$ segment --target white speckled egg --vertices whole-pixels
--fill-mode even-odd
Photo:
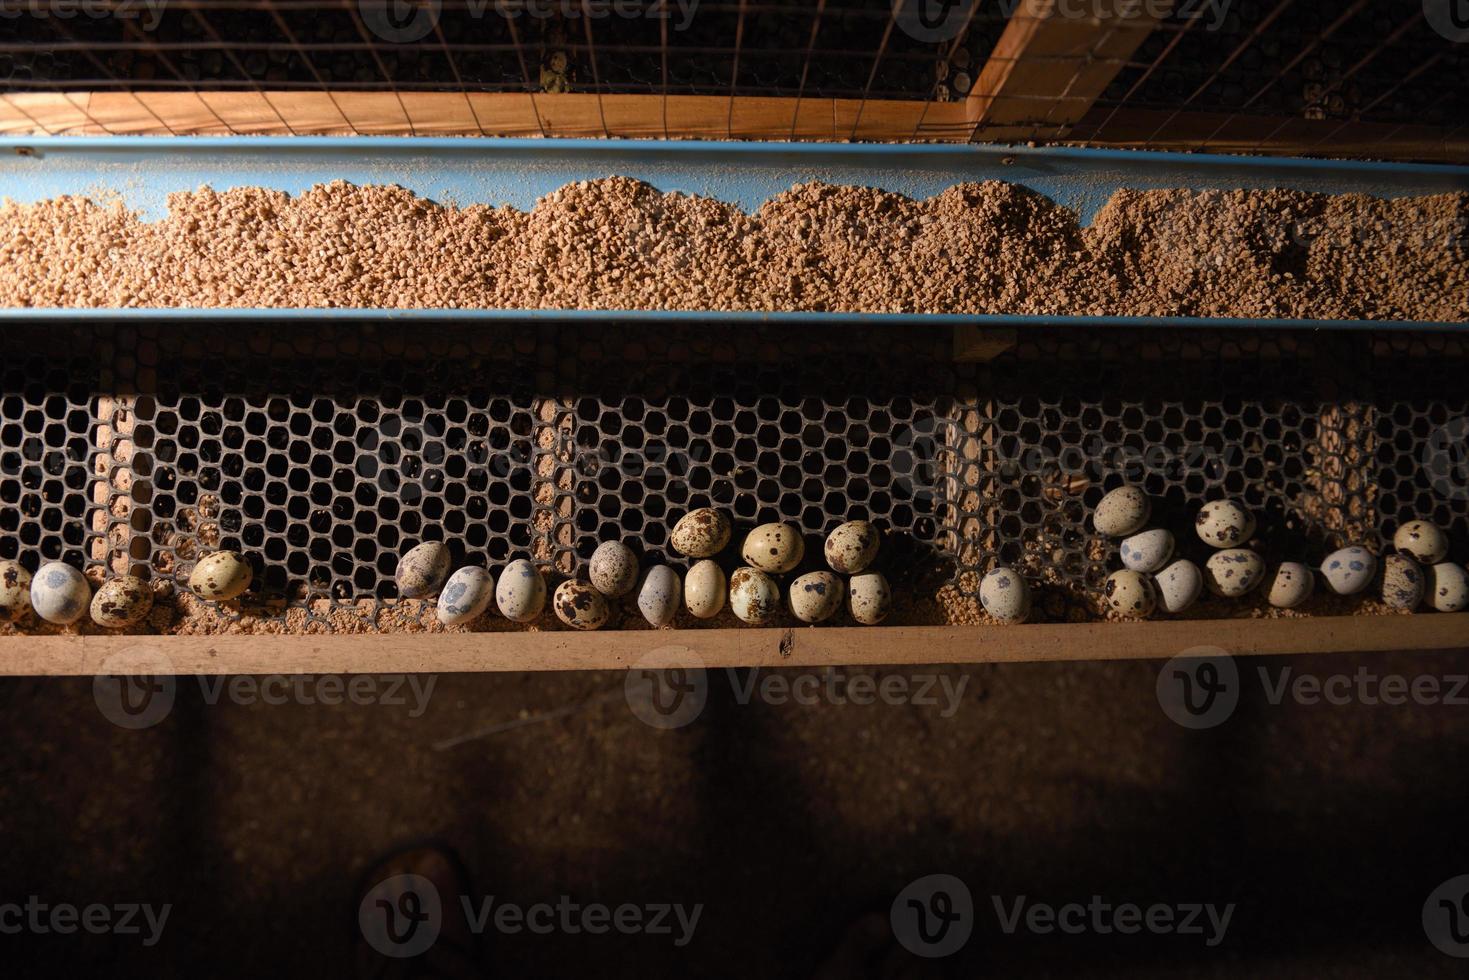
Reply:
[[[98,589],[92,599],[90,610],[91,619],[98,625],[107,628],[122,628],[136,624],[145,618],[152,609],[154,601],[153,593],[148,583],[139,577],[129,575],[106,581]]]
[[[1156,574],[1154,582],[1158,595],[1158,602],[1166,612],[1175,613],[1184,611],[1196,602],[1203,590],[1203,575],[1197,564],[1187,559],[1178,559]]]
[[[475,566],[467,566],[455,571],[445,584],[439,595],[436,613],[437,620],[445,626],[459,625],[471,622],[484,613],[494,596],[496,583],[493,575],[485,569]]]
[[[713,508],[700,508],[689,512],[676,523],[670,538],[670,544],[678,553],[695,558],[708,558],[718,553],[728,544],[731,533],[731,525],[725,514]]]
[[[1419,563],[1430,565],[1442,562],[1448,555],[1449,543],[1446,535],[1435,525],[1427,521],[1413,520],[1400,527],[1394,536],[1393,542],[1396,549]]]
[[[790,605],[793,615],[803,623],[819,623],[831,617],[841,607],[845,594],[845,585],[839,577],[828,571],[814,571],[796,578],[790,587]]]
[[[638,561],[631,549],[621,542],[607,541],[599,544],[588,563],[588,572],[591,583],[602,594],[609,597],[620,597],[632,591],[637,584],[639,571]]]
[[[440,542],[431,541],[422,543],[411,549],[400,559],[395,574],[399,595],[404,598],[423,598],[437,593],[449,575],[451,562],[451,553],[447,546]]]
[[[1114,571],[1106,580],[1105,595],[1108,606],[1115,612],[1123,616],[1133,618],[1145,618],[1154,611],[1157,601],[1156,587],[1150,577],[1145,574],[1128,569]]]
[[[604,596],[588,583],[567,580],[558,586],[553,597],[553,608],[558,618],[567,625],[579,630],[596,630],[607,622],[609,615],[609,607]]]
[[[1220,500],[1205,504],[1198,513],[1195,524],[1198,537],[1212,547],[1220,549],[1234,548],[1249,541],[1255,530],[1256,524],[1254,517],[1246,508],[1232,500]]]
[[[1098,533],[1111,537],[1122,537],[1139,531],[1146,523],[1151,513],[1151,503],[1149,497],[1141,488],[1134,486],[1123,486],[1110,491],[1099,501],[1093,516],[1094,527]]]
[[[644,618],[654,627],[663,627],[673,622],[683,597],[683,583],[675,570],[667,565],[657,565],[647,569],[637,587],[637,605]],[[723,597],[723,582],[717,592]]]
[[[1339,595],[1352,595],[1360,592],[1369,586],[1375,575],[1377,564],[1376,557],[1364,547],[1355,545],[1340,549],[1327,556],[1321,567],[1321,571],[1329,587]]]
[[[744,560],[755,569],[769,573],[783,573],[794,569],[804,557],[804,542],[798,529],[788,524],[778,523],[769,523],[757,527],[749,533],[744,542],[741,553]]]
[[[37,616],[48,622],[59,625],[70,625],[86,614],[92,594],[90,584],[81,572],[61,562],[51,562],[40,567],[32,580],[30,590],[30,602]]]
[[[1254,551],[1242,548],[1232,548],[1219,551],[1210,556],[1205,565],[1205,585],[1215,595],[1231,598],[1244,596],[1264,579],[1266,569],[1263,559]]]
[[[723,571],[714,560],[705,559],[692,566],[685,576],[683,592],[685,605],[695,618],[706,619],[716,616],[724,607],[727,595],[727,582]]]
[[[32,581],[32,575],[16,561],[0,561],[0,622],[16,622],[30,607],[29,593]]]
[[[1030,590],[1025,580],[1010,568],[1002,566],[994,569],[985,575],[980,584],[979,593],[982,606],[988,614],[1003,623],[1023,623],[1029,616],[1032,606]]]
[[[188,586],[198,597],[212,601],[222,601],[236,598],[247,591],[253,579],[253,569],[243,555],[233,551],[216,551],[199,560],[189,578]]]
[[[1458,612],[1469,608],[1469,573],[1461,566],[1453,563],[1443,562],[1433,566],[1427,570],[1426,599],[1435,610],[1442,612]]]
[[[1311,569],[1302,563],[1296,562],[1283,562],[1277,568],[1271,580],[1268,592],[1268,601],[1273,607],[1285,609],[1296,608],[1305,602],[1314,592],[1315,578]]]
[[[519,623],[530,623],[539,617],[543,610],[547,592],[545,581],[532,562],[526,559],[518,559],[508,564],[499,577],[495,590],[496,607],[507,619]]]
[[[1165,529],[1158,528],[1132,535],[1121,542],[1119,551],[1122,562],[1129,570],[1151,573],[1155,572],[1164,566],[1172,556],[1175,542],[1173,534]]]
[[[880,546],[880,538],[877,528],[868,521],[859,520],[842,523],[827,538],[824,548],[825,558],[830,568],[837,572],[850,575],[865,570],[875,558]]]
[[[774,621],[780,612],[781,599],[779,586],[770,576],[759,570],[747,567],[740,567],[730,577],[729,601],[731,610],[740,620],[753,625],[763,625]]]
[[[1382,591],[1383,601],[1389,606],[1396,609],[1414,610],[1424,598],[1425,578],[1421,567],[1411,559],[1401,555],[1393,555],[1385,558]]]
[[[862,625],[875,625],[883,621],[890,612],[892,604],[891,590],[885,578],[880,572],[868,571],[851,577],[848,583],[848,610],[854,621]]]

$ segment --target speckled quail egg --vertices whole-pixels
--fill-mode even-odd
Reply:
[[[451,555],[449,548],[442,542],[429,541],[419,544],[403,555],[397,566],[395,577],[399,595],[404,598],[421,598],[433,595],[439,591],[450,573]]]
[[[848,610],[854,621],[862,625],[875,625],[883,621],[892,609],[892,597],[888,582],[880,572],[870,571],[851,576],[847,585],[847,600]]]
[[[1114,571],[1107,579],[1104,592],[1108,606],[1115,612],[1125,617],[1140,618],[1147,617],[1155,610],[1157,599],[1156,587],[1148,575],[1128,569]]]
[[[694,564],[686,574],[683,589],[685,605],[695,618],[706,619],[716,616],[724,607],[727,596],[727,581],[722,569],[714,560],[706,559]]]
[[[644,572],[637,587],[637,606],[646,620],[655,627],[662,627],[671,623],[677,614],[683,595],[683,583],[675,570],[666,565],[654,565]],[[718,593],[723,594],[722,582]]]
[[[1328,586],[1336,593],[1342,595],[1352,595],[1360,592],[1369,586],[1375,576],[1377,565],[1377,558],[1363,546],[1352,545],[1338,550],[1330,554],[1322,563],[1321,570]]]
[[[1149,573],[1155,572],[1166,564],[1172,556],[1175,542],[1173,534],[1165,529],[1157,528],[1133,535],[1123,540],[1120,545],[1119,551],[1122,562],[1128,569]]]
[[[30,602],[37,616],[48,622],[59,625],[70,625],[86,614],[92,593],[90,584],[80,571],[61,562],[51,562],[40,567],[32,579],[30,590]]]
[[[1031,593],[1025,580],[1012,569],[1002,566],[994,569],[985,575],[980,584],[979,595],[983,608],[989,615],[1003,623],[1024,623],[1029,616],[1032,606]]]
[[[804,541],[798,529],[788,524],[778,523],[768,523],[757,527],[746,537],[741,552],[743,560],[755,569],[774,574],[787,572],[795,568],[804,556]]]
[[[539,617],[543,610],[547,592],[545,581],[532,562],[526,559],[518,559],[508,564],[499,577],[495,590],[496,607],[507,619],[519,623],[530,623]]]
[[[459,625],[471,622],[483,614],[494,597],[496,584],[494,576],[488,570],[475,566],[468,566],[456,570],[444,585],[439,595],[436,612],[436,617],[441,624],[448,626]]]
[[[1234,548],[1249,541],[1254,533],[1256,525],[1255,519],[1246,508],[1232,500],[1219,500],[1205,504],[1196,516],[1195,527],[1199,538],[1212,547],[1220,549]]]
[[[824,554],[829,567],[839,573],[851,575],[865,570],[876,557],[880,544],[879,532],[872,523],[864,520],[845,522],[831,532],[824,545]]]
[[[1268,600],[1271,606],[1284,609],[1296,608],[1305,602],[1314,592],[1315,576],[1311,569],[1302,563],[1289,561],[1279,564],[1271,580],[1268,591]]]
[[[753,625],[763,625],[774,621],[780,612],[781,604],[780,588],[770,576],[759,570],[748,567],[740,567],[730,577],[729,601],[731,610],[740,620]]]
[[[676,523],[670,538],[670,544],[678,553],[695,558],[708,558],[718,553],[728,544],[731,533],[731,526],[726,514],[713,508],[700,508],[689,512]]]
[[[98,589],[92,599],[90,610],[91,619],[98,625],[107,628],[122,628],[136,624],[145,618],[152,609],[154,601],[153,593],[148,583],[139,577],[129,575],[106,581]]]
[[[1441,612],[1458,612],[1469,608],[1469,574],[1464,567],[1454,563],[1442,562],[1429,568],[1426,573],[1426,587],[1425,598],[1434,609]]]
[[[1166,612],[1175,613],[1184,611],[1195,603],[1203,591],[1203,575],[1197,564],[1187,559],[1178,559],[1156,574],[1154,583],[1158,593],[1158,602]]]
[[[211,601],[223,601],[237,598],[248,590],[253,579],[253,568],[245,557],[236,551],[215,551],[199,560],[188,580],[188,586],[193,593],[203,599]]]
[[[800,576],[791,583],[789,596],[791,612],[799,621],[806,623],[819,623],[833,616],[841,606],[845,595],[845,583],[836,575],[827,571],[815,571]]]
[[[1110,491],[1099,501],[1093,516],[1094,527],[1098,533],[1111,537],[1127,536],[1140,530],[1146,523],[1151,513],[1151,500],[1139,486],[1123,486]]]
[[[567,625],[579,630],[596,630],[607,622],[610,609],[604,596],[589,584],[570,580],[560,583],[553,596],[553,608],[558,618]]]
[[[1224,597],[1235,598],[1246,595],[1264,579],[1266,569],[1262,557],[1252,550],[1241,548],[1229,548],[1217,552],[1210,556],[1205,565],[1205,585],[1213,594]]]
[[[606,597],[621,597],[632,591],[638,582],[639,568],[637,558],[629,547],[618,541],[607,541],[599,544],[588,563],[588,574],[592,585]]]
[[[1442,562],[1448,556],[1449,544],[1447,536],[1435,525],[1427,521],[1415,520],[1407,523],[1399,528],[1394,536],[1393,543],[1397,550],[1418,562],[1428,566]]]
[[[30,607],[29,591],[32,583],[32,575],[16,561],[0,561],[0,622],[14,622],[21,618]]]
[[[1384,558],[1382,590],[1383,601],[1393,609],[1415,610],[1424,598],[1425,577],[1420,566],[1410,558],[1402,555],[1392,555]]]

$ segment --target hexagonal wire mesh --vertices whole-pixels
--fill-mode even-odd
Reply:
[[[228,546],[249,552],[259,573],[246,603],[267,616],[305,608],[305,622],[332,629],[331,611],[352,610],[372,629],[400,552],[420,539],[448,540],[464,563],[498,566],[524,556],[576,576],[600,540],[629,539],[651,559],[685,563],[666,549],[670,527],[691,507],[726,506],[740,527],[787,519],[808,535],[808,564],[819,564],[819,537],[844,519],[870,518],[888,531],[881,563],[898,588],[931,590],[948,581],[972,595],[981,573],[1000,561],[1018,567],[1055,597],[1049,615],[1088,615],[1116,550],[1088,530],[1089,511],[1110,486],[1141,481],[1157,499],[1156,520],[1190,543],[1196,505],[1221,495],[1242,498],[1259,514],[1266,559],[1316,555],[1350,539],[1380,546],[1399,521],[1426,516],[1450,530],[1458,554],[1469,539],[1469,407],[1462,381],[1467,344],[1454,335],[1030,329],[1015,348],[987,364],[954,364],[947,333],[844,327],[650,330],[645,326],[482,327],[356,324],[297,326],[285,317],[244,334],[221,326],[131,325],[14,328],[0,344],[0,557],[74,562],[183,578],[201,551]]]

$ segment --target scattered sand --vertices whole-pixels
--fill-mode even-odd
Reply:
[[[614,177],[564,186],[531,209],[443,206],[393,186],[320,185],[296,197],[258,188],[175,193],[166,220],[147,224],[121,206],[67,196],[32,205],[0,204],[0,306],[90,307],[364,307],[690,309],[1173,315],[1466,320],[1469,312],[1469,193],[1394,200],[1285,191],[1118,191],[1086,229],[1075,213],[1023,187],[997,182],[957,185],[925,202],[862,187],[804,184],[777,196],[752,215],[716,200],[663,192],[633,179]]]

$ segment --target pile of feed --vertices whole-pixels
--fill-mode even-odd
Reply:
[[[12,307],[355,307],[663,309],[1137,315],[1469,320],[1469,193],[1392,200],[1288,191],[1118,191],[1086,228],[1075,213],[1021,186],[997,182],[960,184],[924,202],[864,187],[803,184],[775,197],[751,215],[718,200],[660,191],[634,179],[614,177],[564,186],[525,213],[510,207],[440,205],[395,186],[320,185],[298,196],[255,187],[175,193],[166,219],[149,224],[123,207],[69,196],[29,205],[0,204],[0,305]]]

